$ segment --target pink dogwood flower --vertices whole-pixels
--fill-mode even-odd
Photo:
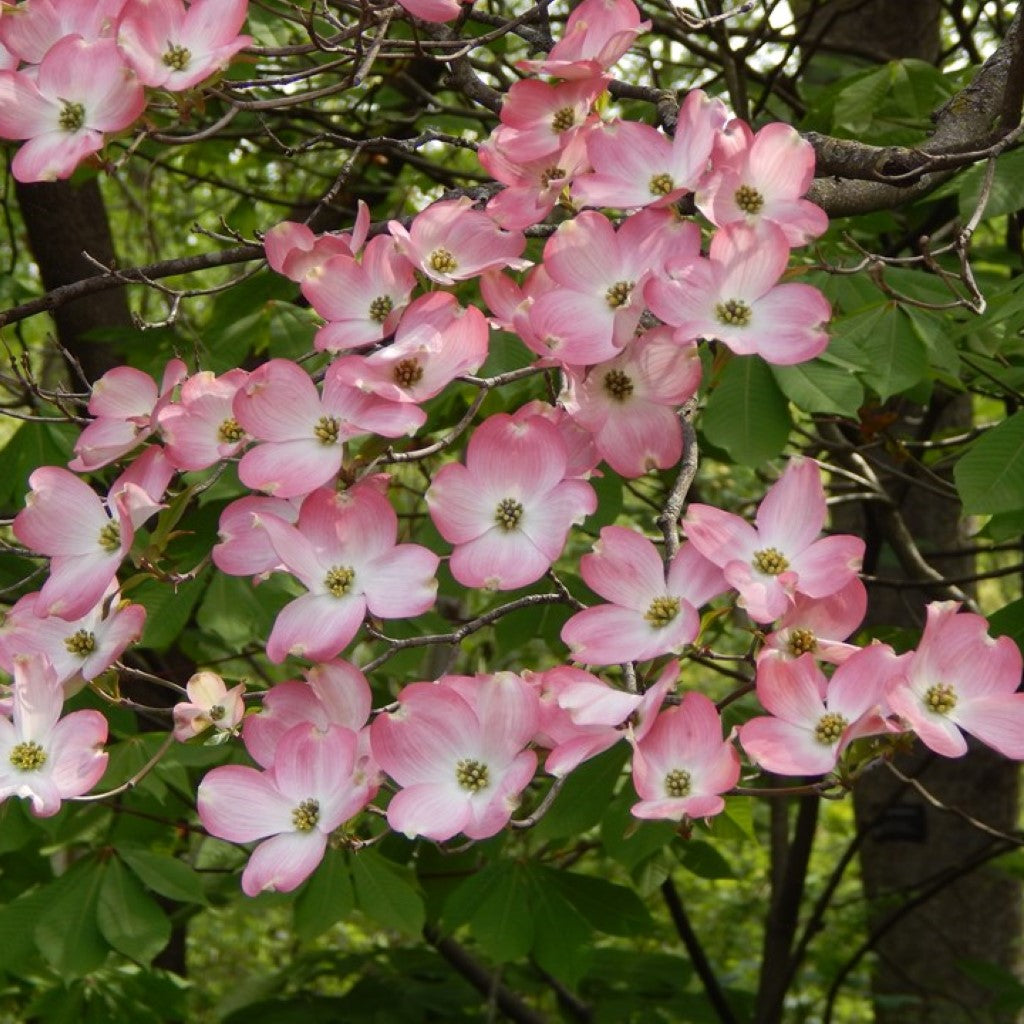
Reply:
[[[141,605],[118,601],[116,586],[111,585],[102,599],[84,615],[70,621],[57,615],[41,615],[36,611],[40,596],[36,593],[24,595],[9,612],[0,635],[0,664],[11,673],[17,656],[25,654],[37,654],[45,656],[66,693],[72,693],[109,668],[128,646],[141,638],[146,619],[146,610]]]
[[[790,246],[802,245],[824,233],[828,226],[828,218],[822,209],[803,198],[813,179],[815,157],[813,147],[791,126],[773,122],[759,130],[755,136],[747,124],[739,119],[730,122],[720,137],[715,157],[716,172],[697,194],[697,207],[719,228],[735,223],[756,224],[770,221],[781,230]]]
[[[651,28],[651,21],[640,21],[640,13],[632,0],[585,0],[569,14],[562,38],[556,42],[546,58],[539,60],[520,60],[516,66],[520,69],[534,74],[543,73],[567,80],[592,77],[608,69],[622,57],[633,43],[638,34]]]
[[[267,643],[267,656],[277,664],[290,654],[322,662],[333,658],[352,640],[367,612],[386,619],[419,616],[435,603],[438,556],[416,544],[397,544],[398,518],[391,505],[373,484],[358,484],[340,494],[328,489],[317,490],[304,501],[296,527],[268,515],[260,520],[283,566],[299,579],[308,592],[285,606],[279,613]]]
[[[777,283],[787,267],[790,249],[783,231],[768,221],[756,228],[734,223],[713,235],[708,258],[686,256],[668,264],[667,277],[652,279],[645,288],[645,297],[651,311],[677,329],[678,339],[717,339],[738,355],[756,354],[775,365],[791,365],[809,360],[823,353],[829,341],[824,327],[832,313],[828,302],[819,290],[803,283]]]
[[[80,796],[91,790],[103,775],[109,756],[100,749],[107,739],[108,723],[99,711],[90,709],[75,711],[61,718],[64,694],[53,670],[45,658],[38,655],[24,655],[15,658],[12,718],[0,717],[0,802],[12,796],[29,799],[35,816],[48,817],[56,814],[64,800]]]
[[[284,221],[268,230],[264,237],[264,245],[267,262],[273,270],[299,284],[317,273],[328,260],[337,255],[353,256],[352,239],[346,235],[331,233],[317,235],[306,225],[288,221]]]
[[[178,470],[202,470],[235,455],[249,439],[244,430],[234,417],[233,404],[235,396],[248,380],[248,371],[235,368],[219,377],[208,371],[197,373],[182,385],[179,402],[158,408],[155,414],[165,445],[165,455]]]
[[[51,47],[42,60],[35,79],[19,71],[0,71],[0,138],[29,140],[16,152],[11,166],[14,177],[23,183],[68,178],[85,158],[103,148],[104,134],[121,131],[136,120],[146,106],[142,88],[111,38],[88,41],[79,36],[67,36]]]
[[[536,753],[525,749],[537,728],[539,709],[535,691],[515,674],[504,672],[476,678],[442,677],[438,683],[413,683],[400,691],[398,711],[379,715],[370,726],[371,748],[377,763],[401,788],[388,805],[388,825],[411,838],[417,835],[443,842],[461,832],[473,840],[493,836],[507,824],[521,792],[533,777],[537,762]]]
[[[701,365],[695,344],[681,344],[674,340],[669,327],[651,329],[626,345],[614,359],[568,374],[569,388],[560,400],[574,420],[592,434],[598,451],[611,468],[622,477],[636,478],[654,469],[664,469],[676,464],[683,453],[683,433],[676,409],[696,392],[701,376]]]
[[[321,397],[309,375],[297,364],[285,359],[272,359],[251,373],[245,385],[236,393],[232,411],[239,426],[259,442],[242,456],[238,474],[245,485],[283,498],[306,494],[328,482],[338,473],[343,461],[343,441],[366,431],[392,437],[414,431],[421,421],[418,409],[371,396],[341,381],[334,366],[328,368]]]
[[[242,890],[250,897],[266,890],[293,891],[316,869],[326,850],[329,835],[360,811],[369,800],[369,787],[354,783],[358,739],[352,731],[332,724],[325,731],[301,722],[281,737],[273,767],[265,771],[241,765],[220,766],[207,773],[199,787],[197,806],[202,824],[211,835],[239,844],[262,840],[251,855],[242,875]]]
[[[847,586],[859,570],[865,546],[864,541],[851,535],[836,535],[818,539],[826,517],[825,497],[817,464],[809,460],[792,460],[778,481],[767,492],[757,512],[755,528],[740,517],[704,504],[691,504],[683,521],[686,534],[700,553],[722,568],[727,582],[740,592],[740,604],[756,622],[769,623],[788,612],[797,593],[814,599],[826,597]]]
[[[696,190],[706,176],[710,156],[718,134],[727,122],[728,114],[722,101],[708,97],[702,90],[691,90],[681,107],[675,134],[671,138],[643,123],[632,121],[613,121],[587,135],[587,151],[593,170],[576,178],[572,188],[573,198],[582,205],[636,209],[652,205],[667,206]]]
[[[883,713],[885,684],[897,674],[902,659],[884,644],[874,644],[855,653],[837,668],[831,679],[826,679],[810,653],[793,660],[767,659],[758,663],[757,698],[770,715],[753,718],[739,727],[739,740],[748,756],[766,770],[784,775],[822,775],[832,770],[845,749],[855,738],[889,731]]]
[[[570,647],[574,661],[600,665],[645,660],[677,650],[695,640],[701,627],[697,609],[727,588],[721,569],[701,555],[693,543],[683,545],[670,562],[667,574],[661,557],[654,544],[635,531],[623,527],[611,526],[603,528],[592,553],[582,557],[580,572],[588,586],[611,603],[588,608],[573,615],[562,628],[561,639]]]
[[[124,53],[145,85],[174,92],[189,89],[226,66],[234,55],[252,42],[252,37],[238,34],[247,14],[248,0],[192,0],[188,7],[180,0],[131,0],[121,20],[118,39]]]
[[[172,401],[174,389],[187,378],[187,368],[180,359],[172,359],[166,365],[159,390],[153,378],[141,371],[129,366],[114,367],[94,383],[87,410],[94,418],[83,430],[73,447],[77,457],[68,464],[74,472],[86,472],[107,465],[131,451],[156,431],[159,414]]]
[[[465,586],[505,590],[525,586],[539,579],[562,552],[570,526],[596,510],[596,494],[584,481],[565,479],[569,454],[555,426],[538,416],[518,422],[504,413],[490,417],[474,433],[467,448],[466,464],[450,463],[437,472],[426,496],[431,517],[444,539],[455,545],[449,564],[453,576]]]
[[[637,818],[680,820],[685,816],[692,819],[714,816],[724,809],[722,794],[736,785],[740,774],[739,758],[732,744],[722,738],[722,725],[714,703],[701,693],[686,693],[680,705],[662,711],[643,736],[634,734],[633,783],[640,800],[630,810]]]
[[[855,577],[837,592],[822,598],[813,599],[800,594],[795,595],[792,605],[778,621],[774,630],[766,636],[764,646],[758,654],[758,659],[773,657],[792,659],[811,652],[817,660],[840,664],[860,648],[844,641],[863,621],[867,608],[867,592],[863,583]]]
[[[228,690],[221,676],[211,671],[202,671],[192,675],[185,686],[189,700],[175,705],[173,709],[174,738],[180,742],[185,742],[212,727],[222,734],[230,734],[242,721],[245,711],[243,696],[245,688],[244,681]]]
[[[906,662],[904,672],[891,683],[886,695],[892,711],[901,716],[928,748],[946,757],[960,757],[968,751],[964,731],[1007,757],[1024,761],[1024,693],[1017,692],[1022,678],[1021,652],[1010,636],[990,637],[986,620],[981,615],[960,612],[958,602],[933,602],[927,606],[927,620],[919,645]]]
[[[473,209],[473,201],[467,197],[434,203],[415,216],[408,230],[397,219],[389,222],[389,230],[399,250],[431,280],[446,286],[475,277],[490,268],[526,269],[530,261],[518,258],[526,244],[522,232],[510,232],[502,229],[484,213]]]
[[[280,566],[280,560],[261,524],[263,517],[271,515],[289,524],[294,524],[298,518],[300,506],[298,499],[287,499],[256,495],[238,499],[227,506],[221,514],[218,530],[219,542],[212,548],[212,559],[217,568],[228,575],[247,576],[262,576]]]
[[[0,18],[0,39],[10,52],[28,64],[39,64],[51,47],[67,36],[77,35],[88,41],[114,35],[120,15],[127,0],[93,0],[87,4],[79,0],[26,0],[15,8],[7,10],[10,16]]]

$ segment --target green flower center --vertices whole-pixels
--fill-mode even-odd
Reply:
[[[767,548],[755,552],[752,561],[753,567],[765,575],[776,576],[786,571],[790,565],[783,554],[774,548]]]
[[[175,71],[183,71],[188,65],[192,56],[191,51],[187,48],[173,43],[162,56],[162,61],[165,66]]]
[[[655,629],[660,629],[666,627],[678,616],[680,609],[680,603],[677,597],[655,597],[643,618]]]
[[[107,552],[112,553],[119,550],[121,542],[120,528],[118,522],[110,521],[100,530],[98,541],[99,545]]]
[[[236,443],[242,440],[245,435],[244,429],[241,426],[234,418],[228,418],[223,421],[218,428],[218,437],[222,443]]]
[[[507,532],[511,532],[519,528],[524,512],[523,504],[511,497],[501,500],[495,510],[495,523]]]
[[[458,268],[458,263],[453,254],[445,248],[439,247],[430,254],[428,262],[436,272],[449,274]]]
[[[815,728],[815,740],[825,746],[829,746],[837,742],[841,739],[843,732],[847,727],[849,723],[842,715],[834,712],[829,712],[822,716]]]
[[[788,640],[788,646],[791,653],[797,657],[804,654],[814,652],[817,648],[817,639],[815,635],[811,630],[804,628],[798,628],[791,631]]]
[[[743,300],[731,299],[723,303],[716,304],[715,314],[719,322],[728,326],[749,326],[752,314],[752,310]]]
[[[369,315],[372,320],[378,323],[383,323],[393,310],[394,306],[393,301],[390,296],[383,295],[375,298],[370,304],[369,311]]]
[[[342,598],[350,592],[356,575],[353,568],[345,566],[335,566],[328,570],[324,578],[324,585],[329,593],[336,598]]]
[[[674,180],[668,173],[661,173],[654,176],[650,179],[649,186],[650,193],[655,196],[665,196],[672,192],[674,188]]]
[[[62,108],[58,117],[58,124],[61,130],[70,133],[75,133],[83,127],[85,122],[85,109],[83,104],[65,100],[62,103]]]
[[[474,759],[459,759],[456,765],[456,779],[460,787],[470,792],[475,793],[489,787],[489,771],[487,765]]]
[[[685,797],[691,792],[692,782],[690,773],[683,769],[676,768],[665,775],[664,786],[666,795],[671,798],[677,799]]]
[[[734,199],[739,209],[748,214],[758,214],[764,205],[764,198],[758,190],[748,185],[741,185],[734,194]]]
[[[613,399],[619,402],[624,402],[633,394],[634,386],[630,377],[621,370],[614,369],[608,371],[605,375],[603,384],[606,391]]]
[[[83,658],[94,652],[96,648],[96,639],[94,633],[88,631],[83,628],[71,635],[65,638],[64,643],[68,652]]]
[[[308,832],[314,829],[319,822],[320,814],[320,806],[317,800],[310,798],[301,802],[292,812],[293,827],[300,832]]]
[[[327,416],[323,416],[319,418],[313,430],[314,436],[325,446],[333,445],[338,442],[340,426],[338,419],[334,417]]]
[[[576,122],[576,117],[573,108],[569,107],[563,107],[556,111],[552,117],[551,126],[554,133],[559,134],[568,130],[573,127]]]
[[[930,687],[926,692],[924,698],[924,703],[929,710],[937,714],[946,715],[956,707],[957,699],[955,688],[951,684],[939,683]]]
[[[619,308],[629,301],[635,282],[620,281],[609,287],[605,296],[608,306],[613,309]]]
[[[406,388],[411,388],[423,378],[424,372],[423,368],[417,359],[413,358],[400,360],[394,367],[394,380],[399,387]]]
[[[9,759],[11,765],[20,771],[27,772],[40,770],[47,761],[47,755],[41,746],[33,741],[25,741],[14,746],[10,752]]]

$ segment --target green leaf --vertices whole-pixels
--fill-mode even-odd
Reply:
[[[870,372],[865,374],[865,381],[883,402],[892,395],[911,387],[926,378],[928,373],[927,351],[924,344],[905,311],[893,303],[887,303],[854,315],[834,325],[835,332],[847,340],[855,342],[870,366]]]
[[[531,909],[531,887],[526,868],[517,862],[499,860],[487,866],[460,886],[445,902],[444,919],[450,929],[466,923],[487,955],[497,962],[508,962],[524,956],[531,949],[534,938],[534,925]]]
[[[691,839],[683,845],[680,855],[680,862],[682,866],[699,877],[714,880],[735,878],[736,874],[715,845],[702,841]]]
[[[531,893],[530,904],[535,930],[533,954],[540,966],[566,983],[574,985],[587,967],[592,949],[592,928],[580,912],[564,896],[551,876],[559,873],[539,866],[530,866]]]
[[[602,878],[546,868],[538,868],[538,873],[548,878],[558,890],[582,915],[594,928],[607,934],[624,936],[649,934],[654,926],[649,913],[634,891],[623,886],[612,883]]]
[[[147,893],[141,882],[116,859],[111,859],[107,864],[99,895],[97,910],[97,923],[103,936],[115,949],[141,964],[146,965],[167,945],[171,935],[171,923],[162,909]]]
[[[294,927],[299,938],[308,941],[318,936],[350,913],[354,905],[354,893],[346,859],[340,851],[328,849],[322,862],[297,897],[294,906]]]
[[[807,413],[828,413],[854,417],[863,403],[864,390],[857,378],[844,369],[818,359],[792,366],[772,366],[772,373],[785,396],[798,408]]]
[[[747,465],[759,465],[779,454],[787,442],[792,425],[787,401],[767,364],[757,356],[734,357],[726,367],[716,387],[710,394],[702,419],[703,433],[712,444],[723,449],[738,462]]]
[[[601,755],[586,762],[569,774],[561,791],[533,831],[539,839],[552,839],[578,835],[601,822],[630,751],[625,743],[619,743]]]
[[[1024,599],[1018,599],[1005,606],[989,617],[990,630],[993,636],[1010,636],[1024,653]]]
[[[205,904],[207,900],[200,875],[184,862],[172,856],[147,850],[120,847],[118,851],[120,857],[135,875],[153,892],[177,902]]]
[[[75,864],[45,890],[49,898],[35,925],[34,935],[37,946],[47,961],[66,979],[82,976],[99,967],[106,958],[109,947],[97,923],[97,905],[107,865],[95,859],[86,859]]]
[[[954,480],[967,514],[1002,513],[1024,509],[1024,412],[1018,412],[1002,423],[980,436],[954,467]]]
[[[190,580],[177,586],[155,580],[147,580],[131,592],[131,598],[146,607],[147,616],[143,634],[139,642],[141,647],[165,651],[178,637],[188,622],[193,609],[206,587],[209,579],[204,578]]]
[[[891,84],[891,73],[889,67],[885,66],[851,78],[850,83],[839,92],[833,108],[833,123],[834,127],[856,135],[865,132],[874,118],[877,110],[889,92]]]
[[[386,859],[371,848],[352,855],[351,863],[357,903],[362,911],[383,927],[396,929],[412,936],[418,936],[425,921],[425,911],[423,901],[408,871]]]

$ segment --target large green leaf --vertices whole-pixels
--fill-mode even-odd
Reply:
[[[137,877],[114,858],[108,862],[100,890],[96,918],[101,934],[115,949],[141,964],[148,964],[167,944],[171,935],[171,924],[163,910],[148,894]]]
[[[966,512],[971,514],[1002,513],[1024,509],[1024,412],[1018,412],[977,439],[953,469],[955,482]]]
[[[629,753],[629,747],[623,742],[584,764],[569,774],[562,789],[533,832],[538,838],[549,839],[576,836],[599,823],[607,808]]]
[[[425,911],[422,898],[408,870],[386,859],[370,848],[353,855],[351,862],[356,899],[361,910],[382,926],[395,929],[411,935],[419,935],[425,922]]]
[[[143,849],[118,847],[120,857],[136,876],[152,891],[169,899],[185,903],[207,903],[201,876],[186,863],[170,855]]]
[[[296,933],[301,939],[308,940],[316,937],[349,914],[354,904],[354,893],[346,859],[340,851],[328,849],[323,861],[299,894],[294,905],[294,924]]]
[[[834,326],[835,333],[848,341],[853,341],[864,355],[870,368],[863,378],[881,400],[914,386],[928,376],[928,360],[925,345],[906,312],[893,303],[886,303],[847,318]]]
[[[864,390],[859,380],[845,369],[818,359],[796,365],[772,367],[772,373],[785,396],[798,408],[807,413],[827,413],[853,417],[863,403]]]
[[[525,867],[517,862],[499,859],[468,879],[445,902],[444,921],[450,929],[468,923],[474,936],[489,957],[498,962],[506,962],[525,956],[532,946],[534,938],[534,924],[531,905],[531,884]]]
[[[87,859],[77,863],[47,888],[48,900],[35,925],[34,935],[37,946],[47,961],[66,979],[82,976],[99,967],[107,956],[109,946],[97,923],[97,908],[107,864],[96,859]]]
[[[724,450],[739,463],[757,466],[781,453],[788,439],[792,425],[787,401],[776,382],[771,370],[763,360],[754,356],[733,358],[726,367],[717,386],[710,395],[701,420],[703,432],[711,443]]]
[[[536,870],[542,877],[546,877],[595,929],[608,934],[626,936],[649,934],[654,926],[647,909],[633,890],[598,877],[540,867]]]

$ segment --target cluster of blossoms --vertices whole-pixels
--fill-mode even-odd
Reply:
[[[630,0],[585,0],[570,16],[565,37],[546,59],[523,66],[558,80],[525,79],[512,87],[480,161],[505,188],[481,210],[468,199],[442,201],[370,238],[369,212],[362,206],[351,233],[319,235],[287,222],[265,236],[268,264],[295,282],[324,322],[314,338],[322,374],[282,358],[217,376],[171,361],[160,383],[131,367],[112,370],[96,383],[70,468],[39,468],[13,533],[26,547],[52,560],[44,587],[19,601],[0,632],[0,665],[15,674],[12,719],[0,719],[8,755],[0,764],[0,795],[30,796],[40,814],[89,789],[102,767],[96,718],[59,717],[59,699],[107,669],[142,630],[145,611],[120,597],[116,576],[140,528],[164,506],[175,473],[208,471],[232,459],[249,494],[225,507],[212,560],[219,572],[258,580],[283,573],[306,591],[280,608],[265,647],[269,661],[306,660],[306,682],[288,681],[265,692],[259,712],[245,716],[242,690],[205,671],[194,676],[174,714],[175,736],[183,742],[212,728],[225,740],[239,731],[255,766],[212,769],[199,790],[199,813],[209,833],[236,843],[260,841],[242,877],[245,892],[294,888],[316,867],[332,835],[358,843],[355,817],[385,789],[389,827],[411,837],[483,839],[506,827],[539,766],[557,780],[621,740],[631,744],[636,817],[678,820],[718,815],[740,775],[740,746],[751,764],[781,774],[818,775],[833,771],[855,738],[913,731],[935,752],[955,756],[966,750],[965,731],[1010,757],[1024,758],[1024,699],[1019,651],[1009,638],[989,639],[984,618],[933,604],[919,648],[909,653],[846,643],[865,616],[861,540],[823,534],[827,508],[818,464],[793,459],[762,501],[753,524],[709,505],[691,504],[682,522],[686,543],[666,553],[636,529],[609,525],[579,565],[584,583],[604,601],[569,617],[560,634],[574,662],[539,672],[450,675],[405,686],[394,705],[373,713],[370,686],[360,669],[341,659],[367,619],[407,619],[434,608],[440,555],[402,540],[384,457],[366,456],[364,439],[389,438],[423,464],[458,440],[458,431],[418,449],[405,442],[429,421],[424,405],[459,379],[486,390],[498,385],[475,377],[489,355],[492,328],[514,333],[537,359],[512,377],[550,369],[564,382],[559,398],[488,416],[471,432],[462,458],[433,471],[424,499],[453,578],[467,588],[511,591],[539,582],[562,555],[573,528],[598,508],[590,478],[601,463],[625,478],[677,465],[685,447],[677,410],[698,390],[702,342],[783,365],[812,359],[827,345],[828,303],[812,286],[780,282],[792,250],[825,230],[824,213],[802,198],[813,173],[813,151],[790,127],[769,124],[756,134],[699,90],[680,107],[674,135],[599,114],[610,68],[644,27]],[[697,691],[677,696],[680,651],[699,640],[701,608],[728,594],[765,633],[757,662],[756,695],[764,711],[727,736],[714,702]],[[535,264],[524,258],[525,234],[557,209],[567,211]],[[80,478],[140,451],[102,498]],[[642,686],[622,688],[588,669],[640,662]],[[487,314],[446,290],[478,279]],[[678,211],[688,198],[709,222],[710,240]],[[117,6],[121,40],[135,2]]]
[[[0,22],[0,139],[27,140],[14,157],[11,170],[17,181],[35,182],[69,177],[80,163],[103,147],[105,136],[125,130],[140,117],[146,106],[145,87],[174,93],[190,89],[222,69],[235,54],[251,42],[251,37],[238,34],[247,14],[248,0],[195,0],[188,6],[181,0],[26,0],[6,8]]]

